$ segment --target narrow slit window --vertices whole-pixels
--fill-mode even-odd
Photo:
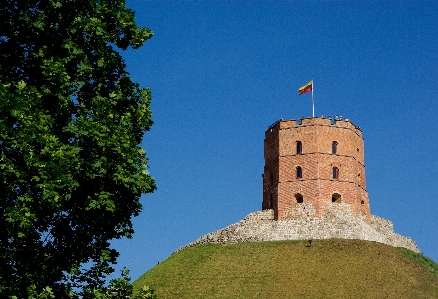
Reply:
[[[337,167],[333,167],[333,179],[338,179],[339,177],[339,169]]]
[[[299,166],[297,166],[296,169],[296,177],[298,178],[302,178],[302,168]]]
[[[337,154],[337,147],[338,143],[335,141],[333,141],[332,144],[332,154]]]
[[[296,146],[296,150],[297,154],[301,154],[302,152],[302,143],[301,141],[297,141]]]

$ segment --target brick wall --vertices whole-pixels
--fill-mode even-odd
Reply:
[[[334,194],[338,197],[337,203],[348,203],[354,213],[367,215],[370,222],[370,211],[369,202],[366,187],[366,181],[364,161],[364,144],[361,130],[348,120],[333,120],[326,118],[304,118],[299,121],[293,120],[281,120],[272,125],[266,132],[264,145],[265,153],[265,164],[263,178],[263,198],[262,209],[274,209],[274,219],[283,219],[289,206],[297,204],[297,198],[303,197],[303,203],[310,202],[315,208],[315,215],[322,215],[325,205],[332,202],[332,198]],[[338,178],[333,178],[333,167],[338,168]],[[297,154],[297,142],[301,143],[302,152]],[[297,178],[297,167],[301,167],[302,176]],[[336,153],[332,152],[332,142],[336,142]]]

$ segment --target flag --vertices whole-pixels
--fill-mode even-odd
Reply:
[[[303,86],[298,89],[298,95],[301,95],[308,92],[311,92],[313,88],[313,81],[310,81],[310,82]]]

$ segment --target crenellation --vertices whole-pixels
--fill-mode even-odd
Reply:
[[[302,118],[301,121],[301,126],[316,125],[324,125],[329,126],[332,124],[331,119],[322,117],[314,117],[310,118]]]
[[[281,119],[279,122],[279,128],[280,130],[286,128],[290,127],[294,127],[298,125],[297,120],[294,119],[290,120],[285,120]]]

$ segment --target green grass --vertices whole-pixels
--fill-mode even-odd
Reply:
[[[412,251],[405,248],[399,247],[396,249],[398,250],[410,258],[415,261],[433,274],[438,277],[438,264],[429,258],[422,255],[423,254],[418,254]]]
[[[438,265],[421,255],[416,262],[416,254],[410,251],[373,242],[354,240],[314,240],[310,248],[307,241],[290,241],[247,243],[228,245],[212,244],[196,246],[180,251],[147,272],[133,283],[135,291],[147,284],[155,290],[160,299],[195,298],[365,298],[438,298]]]

